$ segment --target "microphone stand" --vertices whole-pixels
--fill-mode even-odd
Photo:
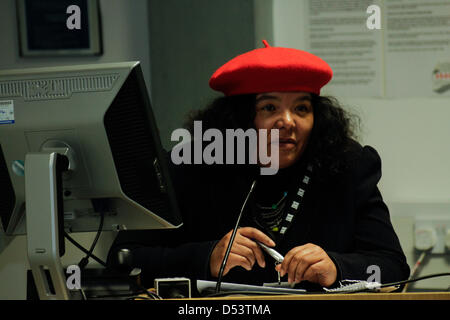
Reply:
[[[245,208],[248,200],[256,184],[256,180],[254,180],[249,191],[245,200],[242,206],[237,220],[230,239],[226,252],[223,259],[221,267],[219,273],[218,280],[216,284],[216,293],[220,293],[222,279],[224,270],[231,250],[232,245],[234,241],[237,230],[239,226],[242,215]]]

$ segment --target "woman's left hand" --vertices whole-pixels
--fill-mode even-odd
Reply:
[[[321,286],[326,287],[331,286],[336,281],[337,275],[337,270],[334,263],[322,248],[313,244],[309,243],[304,245],[293,248],[286,254],[283,262],[276,266],[276,270],[280,272],[281,276],[288,274],[288,282],[298,283],[304,280],[320,284]]]

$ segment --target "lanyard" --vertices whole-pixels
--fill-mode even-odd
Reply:
[[[289,206],[285,209],[286,211],[285,217],[281,223],[281,227],[279,233],[280,237],[284,236],[286,232],[292,224],[294,219],[299,213],[303,207],[303,203],[304,197],[306,190],[310,183],[312,171],[312,165],[309,164],[306,169],[305,175],[303,177],[298,188],[294,191],[296,191]]]

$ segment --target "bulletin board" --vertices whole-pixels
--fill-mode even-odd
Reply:
[[[327,87],[331,94],[352,97],[392,98],[415,97],[450,97],[450,1],[446,0],[427,1],[407,0],[361,0],[357,1],[345,0],[340,1],[330,0],[309,0],[304,14],[307,28],[305,28],[308,50],[322,58],[329,63],[334,72],[333,79]],[[378,14],[381,24],[376,28],[369,28],[370,20]],[[378,12],[369,10],[372,6],[378,8]]]

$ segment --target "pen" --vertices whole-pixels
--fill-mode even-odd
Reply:
[[[261,247],[263,249],[272,257],[275,259],[275,265],[282,263],[284,259],[284,257],[279,253],[275,250],[269,247],[258,241],[257,242]],[[280,273],[281,272],[277,271],[278,281],[279,286],[281,283],[281,278]]]
[[[277,263],[282,263],[284,259],[284,257],[279,253],[275,250],[269,247],[258,241],[257,242],[270,256],[274,258]]]

